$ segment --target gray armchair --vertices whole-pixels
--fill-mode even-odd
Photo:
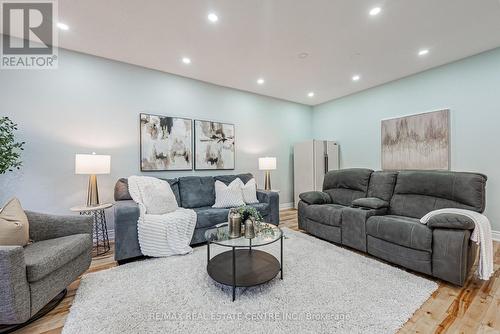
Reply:
[[[18,246],[0,246],[0,332],[10,330],[14,327],[27,324],[50,310],[45,307],[49,303],[54,307],[58,304],[54,299],[60,300],[65,296],[66,287],[88,269],[91,263],[92,245],[92,221],[91,217],[73,216],[59,216],[30,212],[26,212],[28,218],[30,239],[34,242],[24,247]]]

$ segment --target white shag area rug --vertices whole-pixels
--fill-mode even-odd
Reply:
[[[250,333],[393,333],[399,329],[437,288],[436,283],[305,234],[284,228],[284,279],[280,281],[279,276],[267,284],[257,287],[237,289],[236,302],[231,302],[232,290],[213,281],[206,272],[206,246],[195,248],[193,253],[188,255],[146,260],[127,264],[104,271],[88,274],[83,277],[74,302],[63,329],[63,333]],[[279,257],[279,241],[264,248]],[[212,255],[228,249],[211,245]]]

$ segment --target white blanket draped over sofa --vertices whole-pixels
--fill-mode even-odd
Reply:
[[[442,214],[455,214],[464,216],[469,218],[474,222],[475,226],[474,230],[472,231],[470,239],[474,242],[479,245],[479,261],[477,271],[478,277],[483,280],[488,280],[494,272],[493,257],[493,247],[491,225],[487,217],[477,212],[469,210],[452,208],[433,210],[420,219],[421,224],[426,224],[434,216]]]
[[[129,192],[133,200],[138,204],[140,211],[140,216],[138,222],[138,238],[141,251],[144,255],[154,257],[164,257],[174,255],[188,254],[192,252],[190,244],[196,224],[197,216],[194,210],[189,209],[179,208],[174,196],[167,181],[152,177],[140,176],[132,176],[128,178]],[[168,211],[167,213],[157,214],[159,209],[153,207],[159,204],[163,205],[163,211]],[[160,189],[170,190],[167,194],[163,193],[154,193]],[[169,203],[155,203],[156,199],[169,201]],[[151,214],[148,210],[154,213],[156,214]]]

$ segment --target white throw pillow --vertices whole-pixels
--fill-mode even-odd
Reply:
[[[242,188],[241,186],[244,202],[247,204],[254,204],[259,203],[256,192],[257,186],[254,178],[250,179],[247,183],[243,185],[243,181],[242,184]]]
[[[174,194],[168,182],[161,180],[157,180],[160,182],[155,182],[144,186],[144,191],[142,195],[143,199],[143,203],[146,208],[146,214],[160,215],[176,211],[178,209],[178,205]]]
[[[222,182],[217,180],[215,183],[215,196],[216,194],[215,204],[211,207],[216,208],[228,208],[241,206],[245,205],[241,188],[243,182],[238,178],[234,180],[227,186]]]

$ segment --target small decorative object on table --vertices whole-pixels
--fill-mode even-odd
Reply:
[[[237,209],[240,215],[241,215],[241,219],[244,223],[245,232],[244,233],[245,238],[250,239],[254,238],[263,219],[262,215],[253,207],[249,206],[242,206]]]
[[[233,208],[229,210],[228,218],[229,232],[229,238],[237,238],[241,237],[241,231],[242,227],[241,225],[242,221],[241,216],[237,209]]]
[[[255,236],[255,223],[253,218],[248,218],[245,222],[245,238],[249,239],[253,239]]]
[[[72,207],[71,211],[80,213],[80,215],[85,215],[92,216],[93,220],[93,229],[94,251],[94,256],[99,256],[107,253],[110,249],[109,239],[108,235],[106,219],[105,214],[105,209],[111,208],[114,205],[111,203],[107,203],[96,206],[82,206]]]

